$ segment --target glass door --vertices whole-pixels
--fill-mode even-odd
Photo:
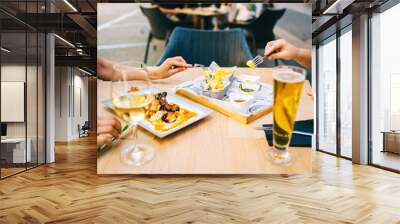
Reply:
[[[340,51],[339,49],[340,55],[340,107],[339,106],[340,114],[340,155],[348,158],[352,158],[352,34],[351,25],[341,31],[341,35],[339,39]]]
[[[45,95],[45,63],[46,55],[45,48],[46,40],[44,34],[6,14],[0,12],[0,79],[1,83],[0,88],[1,92],[0,107],[1,134],[0,155],[0,179],[4,178],[37,166],[38,165],[45,163]],[[30,2],[22,1],[17,4],[10,2],[1,2],[0,6],[13,6],[17,13],[24,15],[25,12],[32,13],[43,13],[43,7],[44,1],[34,1]]]
[[[26,86],[27,68],[26,64],[27,58],[27,50],[26,45],[27,37],[25,32],[16,32],[4,33],[4,31],[1,35],[2,56],[1,57],[1,108],[0,106],[1,114],[2,135],[1,144],[1,175],[4,177],[26,170],[26,163],[31,161],[31,150],[26,151],[27,146],[26,101]]]
[[[395,170],[400,171],[400,102],[399,98],[400,94],[400,70],[398,52],[400,52],[400,47],[399,42],[400,38],[400,34],[396,28],[400,19],[400,3],[384,11],[373,15],[371,19],[371,81],[370,88],[371,93],[370,100],[370,138],[371,142],[370,157],[370,162],[375,165]]]
[[[317,101],[317,121],[318,129],[317,138],[317,149],[330,153],[335,154],[337,150],[336,139],[337,128],[336,125],[336,98],[337,94],[336,87],[336,75],[337,77],[336,60],[337,51],[336,42],[336,34],[319,45],[318,50],[318,57],[317,64],[318,62],[317,80],[318,84]]]

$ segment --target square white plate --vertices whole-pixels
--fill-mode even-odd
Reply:
[[[166,131],[162,131],[156,130],[152,124],[145,120],[141,120],[138,125],[160,138],[163,138],[184,128],[206,117],[213,112],[212,110],[199,104],[195,103],[168,91],[167,98],[168,103],[174,103],[180,106],[193,112],[197,113],[197,115],[191,118],[182,124],[172,129]],[[101,102],[108,108],[112,109],[112,104],[111,100],[105,100]]]

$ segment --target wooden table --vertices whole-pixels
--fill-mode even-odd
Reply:
[[[145,165],[137,167],[121,164],[119,157],[121,148],[132,143],[127,140],[116,145],[98,158],[97,168],[98,174],[276,174],[311,173],[311,148],[293,148],[289,149],[296,159],[292,164],[285,166],[276,166],[269,161],[267,153],[270,148],[267,143],[263,132],[253,128],[272,122],[272,112],[247,125],[241,124],[217,112],[213,112],[210,116],[193,125],[163,139],[159,139],[150,133],[140,128],[139,133],[139,138],[142,143],[151,144],[156,150],[156,157]],[[168,79],[157,82],[158,86],[166,90],[170,90],[176,85],[185,81],[192,80],[202,74],[201,69],[191,68]],[[308,81],[303,91],[297,116],[297,120],[313,119],[313,98],[306,93],[311,90]],[[98,113],[110,113],[101,105],[101,101],[110,97],[110,82],[98,81]],[[252,70],[244,68],[239,68],[236,74],[260,75],[263,82],[272,83],[271,68],[259,68]]]
[[[176,8],[172,9],[164,8],[160,7],[160,9],[163,13],[175,15],[180,14],[189,15],[193,17],[193,24],[195,28],[204,29],[205,27],[205,18],[208,17],[218,17],[225,16],[229,13],[226,11],[222,11],[218,9],[214,10],[210,10],[210,8]],[[215,24],[214,25],[214,29],[218,29],[218,23],[217,23]]]

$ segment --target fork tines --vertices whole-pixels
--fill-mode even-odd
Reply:
[[[253,62],[256,66],[262,63],[263,63],[264,59],[262,56],[258,55],[253,59]]]

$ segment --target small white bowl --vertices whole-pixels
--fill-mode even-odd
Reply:
[[[253,96],[247,94],[235,93],[230,93],[229,95],[229,99],[230,101],[233,105],[241,110],[247,110],[248,108],[251,104],[254,98]]]

